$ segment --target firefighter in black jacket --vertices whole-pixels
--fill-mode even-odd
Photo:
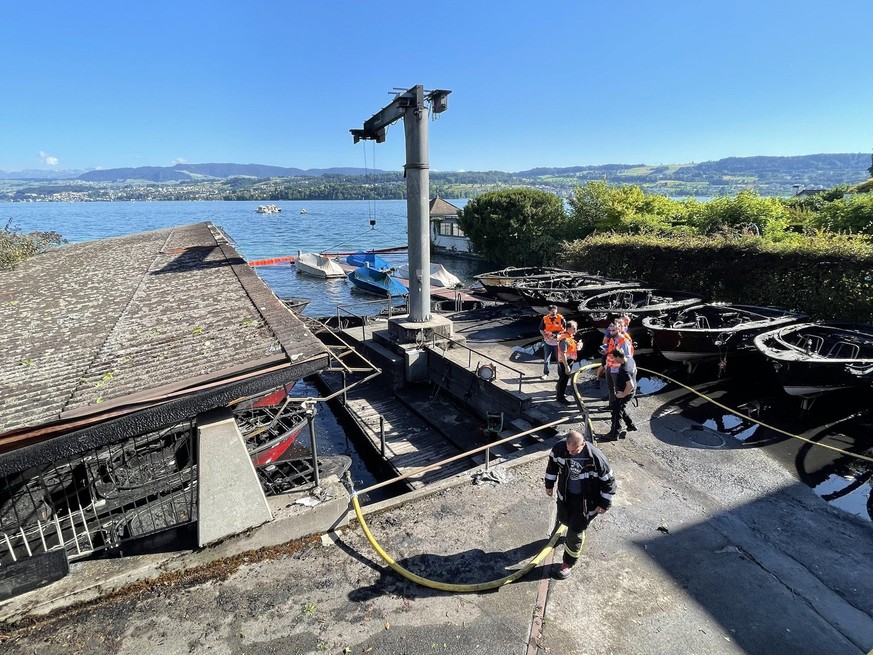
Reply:
[[[580,555],[586,528],[591,520],[609,509],[616,490],[616,481],[605,455],[594,445],[586,442],[579,431],[570,431],[565,439],[556,444],[550,452],[545,477],[546,494],[551,497],[556,494],[558,522],[567,526],[562,563],[555,572],[556,577],[566,580]]]

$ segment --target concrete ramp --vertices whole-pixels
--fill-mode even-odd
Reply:
[[[198,430],[199,474],[198,497],[198,542],[201,547],[272,520],[272,514],[239,430],[229,410],[217,410],[199,416],[197,422]]]

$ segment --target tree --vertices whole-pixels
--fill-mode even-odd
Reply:
[[[460,219],[461,227],[470,240],[474,250],[490,262],[506,265],[539,265],[552,260],[565,232],[567,218],[561,199],[552,194],[536,190],[519,188],[503,191],[488,192],[470,201],[462,211]]]
[[[871,178],[873,178],[873,155],[871,155],[871,165],[868,169],[868,171],[870,175]]]
[[[594,181],[576,187],[569,201],[571,211],[568,239],[583,238],[597,231],[634,232],[665,232],[685,223],[689,205],[658,194],[646,194],[641,187],[634,185],[611,186],[603,181]]]

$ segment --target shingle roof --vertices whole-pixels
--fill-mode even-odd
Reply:
[[[98,421],[101,414],[124,412],[124,407],[143,407],[205,386],[307,362],[327,366],[327,351],[294,314],[290,313],[211,223],[197,224],[72,245],[27,260],[11,271],[0,272],[0,437],[53,423]]]
[[[432,217],[449,216],[455,216],[459,213],[460,209],[438,196],[430,201],[429,215]]]

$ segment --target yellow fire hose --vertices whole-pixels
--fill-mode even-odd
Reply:
[[[524,576],[547,557],[554,547],[559,538],[566,532],[565,526],[560,525],[555,528],[547,545],[532,559],[523,567],[513,573],[499,579],[487,582],[467,584],[456,584],[444,583],[427,579],[419,576],[398,564],[389,554],[383,550],[371,533],[364,518],[356,493],[352,492],[351,500],[358,521],[364,533],[372,547],[393,570],[402,576],[420,585],[439,590],[458,593],[471,593],[494,589],[508,584]]]

